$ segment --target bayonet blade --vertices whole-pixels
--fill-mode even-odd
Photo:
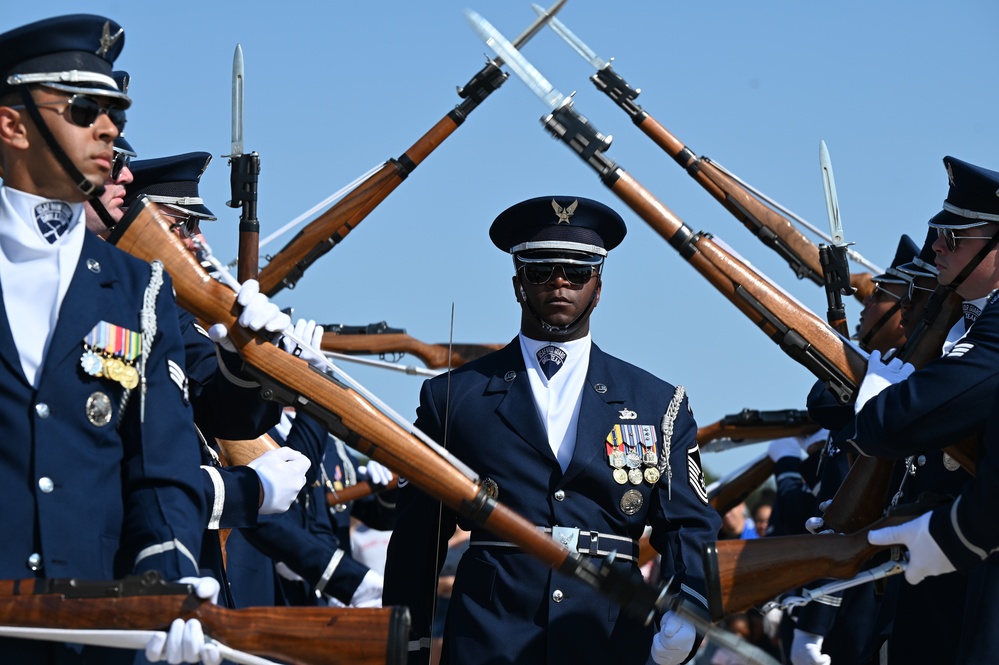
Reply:
[[[574,50],[597,70],[603,69],[608,63],[602,59],[579,38],[573,32],[569,30],[565,24],[558,19],[552,16],[549,22],[549,27],[565,41]],[[536,4],[532,4],[532,7],[536,13],[543,16],[545,12],[543,8]]]
[[[830,157],[824,140],[820,140],[820,165],[825,195],[832,245],[840,247],[845,245],[843,229],[841,221],[835,184]]]
[[[515,39],[511,44],[518,49],[544,27],[545,24],[554,19],[554,17],[568,0],[559,0],[547,10],[537,5],[533,5],[539,17]],[[493,62],[498,67],[503,64],[502,59],[497,59]]]
[[[232,131],[230,156],[238,156],[242,155],[244,147],[243,118],[244,63],[241,45],[237,44],[233,58],[232,77]]]
[[[465,13],[466,18],[480,37],[513,72],[517,74],[534,93],[552,110],[556,109],[565,98],[537,69],[533,67],[507,39],[485,19],[472,10],[466,8]]]

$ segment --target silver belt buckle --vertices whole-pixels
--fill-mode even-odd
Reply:
[[[580,529],[570,527],[554,526],[552,529],[552,538],[573,552],[578,552],[578,541]]]

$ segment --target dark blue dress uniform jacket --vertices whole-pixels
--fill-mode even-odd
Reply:
[[[21,579],[29,577],[109,579],[156,568],[169,580],[199,573],[193,558],[198,554],[206,516],[199,475],[199,448],[183,383],[171,381],[168,360],[182,368],[184,360],[171,281],[166,273],[156,304],[158,330],[146,368],[147,387],[144,422],[140,422],[140,393],[134,390],[124,414],[118,412],[124,388],[110,379],[91,377],[80,366],[85,337],[101,320],[139,332],[143,296],[149,281],[150,267],[87,232],[78,265],[66,295],[40,373],[39,389],[35,390],[24,376],[5,310],[0,325],[0,482],[4,503],[0,523],[5,545],[0,549],[0,578]],[[0,645],[3,662],[75,662],[67,647],[24,641],[3,640]],[[111,423],[101,426],[91,423],[85,405],[96,392],[108,396],[112,407]],[[132,653],[121,651],[96,658],[95,662],[108,662],[117,655],[131,661]],[[32,554],[39,554],[42,567],[33,573],[27,564]],[[97,261],[99,272],[88,267],[88,260]]]
[[[575,452],[566,473],[562,474],[537,411],[517,339],[507,347],[462,367],[447,375],[424,382],[416,425],[485,478],[493,479],[499,486],[498,500],[538,526],[564,526],[639,539],[647,522],[653,526],[652,543],[663,555],[664,578],[676,574],[676,585],[702,605],[705,591],[701,545],[715,539],[721,519],[707,504],[695,435],[697,427],[684,397],[675,424],[671,448],[672,487],[669,491],[664,477],[657,485],[618,485],[613,479],[605,448],[605,439],[615,424],[654,424],[659,455],[663,454],[660,423],[674,394],[673,386],[592,346],[589,368],[583,390]],[[435,577],[456,523],[472,532],[472,545],[459,563],[445,630],[444,663],[500,663],[646,663],[655,627],[644,627],[587,585],[553,571],[527,553],[513,548],[475,546],[475,541],[497,538],[444,509],[441,528],[437,529],[438,502],[407,484],[399,493],[396,525],[389,548],[383,604],[410,606],[416,639],[431,635],[431,603],[435,593]],[[636,514],[628,516],[621,509],[621,496],[631,488],[640,491],[644,502]],[[621,420],[624,409],[635,412],[635,419]]]

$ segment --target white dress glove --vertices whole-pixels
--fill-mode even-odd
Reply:
[[[776,462],[784,458],[792,457],[797,459],[801,459],[801,454],[804,443],[804,437],[786,437],[771,441],[768,446],[767,453],[771,460]]]
[[[291,318],[284,313],[259,290],[259,285],[256,280],[250,279],[243,283],[237,294],[236,301],[244,308],[237,319],[239,324],[254,331],[278,332],[289,328],[291,324]],[[225,349],[231,351],[237,351],[228,336],[228,329],[224,324],[218,323],[209,328],[208,333],[210,338]]]
[[[282,447],[275,450],[269,450],[247,464],[247,466],[257,472],[263,491],[263,498],[259,510],[260,515],[281,513],[287,511],[307,481],[305,475],[312,463],[306,456],[291,448]]]
[[[881,353],[877,350],[873,350],[870,355],[865,377],[857,391],[855,402],[855,413],[859,413],[866,402],[876,396],[889,386],[900,382],[906,379],[915,371],[915,367],[908,363],[904,363],[900,358],[893,358],[885,365],[881,360]]]
[[[325,356],[321,352],[321,346],[324,329],[313,320],[299,319],[294,327],[294,333],[298,338],[310,343],[313,349],[321,353],[314,353],[309,349],[300,345],[289,337],[282,337],[280,344],[281,348],[293,355],[308,361],[313,366],[321,370],[326,370]]]
[[[790,654],[791,665],[831,665],[831,657],[821,652],[824,637],[797,629],[795,629]]]
[[[392,471],[383,465],[372,459],[368,461],[365,469],[372,484],[385,486],[392,480],[393,476]]]
[[[275,562],[275,570],[279,576],[287,580],[295,582],[305,582],[305,579],[296,573],[283,562]]]
[[[186,663],[202,663],[206,665],[219,665],[223,660],[216,644],[206,641],[200,621],[196,619],[184,620],[179,618],[174,620],[168,632],[157,632],[146,645],[145,652],[147,659],[151,662],[165,661],[171,664]],[[217,601],[221,585],[212,577],[185,577],[177,581],[193,585],[195,594],[200,598],[210,600],[214,605]]]
[[[671,611],[667,611],[662,618],[660,631],[654,636],[651,651],[651,656],[656,665],[677,665],[685,660],[690,654],[693,648],[696,637],[696,631],[693,625]]]
[[[892,526],[868,532],[868,541],[874,545],[905,545],[908,549],[908,561],[904,575],[909,584],[917,584],[927,577],[945,574],[955,571],[955,567],[940,548],[929,532],[929,525],[931,513],[927,512],[915,519],[897,526]]]
[[[381,575],[375,571],[369,570],[365,575],[360,584],[354,593],[350,600],[349,607],[358,608],[378,608],[382,607],[382,601],[383,579]]]

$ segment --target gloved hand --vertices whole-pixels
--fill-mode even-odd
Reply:
[[[821,652],[824,637],[797,629],[795,629],[790,654],[791,665],[831,665],[831,657]]]
[[[955,568],[928,531],[931,513],[927,512],[915,519],[900,525],[887,527],[868,532],[868,540],[873,545],[905,545],[908,549],[908,561],[904,575],[909,584],[917,584],[927,577],[954,572]]]
[[[833,533],[832,529],[826,528],[823,516],[817,516],[806,519],[805,526],[806,530],[813,534],[828,533]],[[818,508],[823,514],[832,501],[831,499],[821,502],[818,507]]]
[[[915,371],[915,367],[908,363],[904,363],[900,358],[893,358],[885,365],[881,360],[881,353],[877,350],[873,350],[870,355],[865,377],[857,391],[855,402],[855,413],[859,413],[866,402],[876,396],[882,391],[889,386],[903,381]]]
[[[791,457],[800,459],[802,450],[804,443],[804,437],[786,437],[771,441],[768,446],[767,453],[771,460],[775,463],[781,459]]]
[[[382,601],[383,579],[381,575],[375,571],[369,570],[365,575],[360,584],[354,593],[350,600],[349,607],[360,608],[378,608],[382,607]]]
[[[289,328],[291,324],[291,318],[284,313],[260,291],[258,281],[251,279],[243,283],[237,294],[236,301],[244,307],[237,320],[239,324],[254,331],[278,332]],[[209,338],[227,350],[235,352],[235,348],[228,336],[228,328],[223,324],[219,323],[212,326],[208,330]]]
[[[327,366],[323,355],[314,353],[306,347],[301,346],[289,337],[282,337],[280,343],[281,348],[293,355],[308,361],[313,366],[321,370],[325,370]],[[297,337],[310,343],[313,349],[320,350],[324,331],[323,326],[318,326],[314,320],[299,319],[295,325],[294,332]]]
[[[247,464],[248,467],[254,469],[259,477],[263,493],[259,511],[261,515],[281,513],[287,511],[307,481],[305,475],[312,464],[307,457],[295,450],[287,447],[282,447],[275,450],[269,450]]]
[[[774,608],[763,614],[762,620],[762,628],[764,633],[768,638],[773,639],[777,637],[781,622],[783,621],[784,611],[778,608]]]
[[[692,651],[696,637],[696,631],[694,626],[671,611],[667,611],[662,618],[660,631],[654,636],[651,651],[651,656],[656,665],[677,665],[685,660]]]
[[[185,663],[203,663],[207,665],[219,665],[223,660],[216,644],[206,641],[200,621],[196,619],[184,620],[179,618],[174,620],[168,632],[157,632],[146,645],[145,652],[147,659],[151,662],[159,662],[165,660],[170,664]],[[216,603],[220,589],[218,581],[210,577],[185,577],[177,581],[193,585],[195,594],[200,598]]]
[[[372,484],[385,486],[393,479],[393,472],[383,465],[372,459],[368,461],[365,470]]]
[[[295,582],[305,582],[305,579],[296,573],[283,562],[275,562],[275,570],[279,576],[287,580]]]

